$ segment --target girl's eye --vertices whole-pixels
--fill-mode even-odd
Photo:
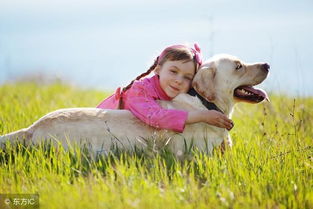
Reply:
[[[187,76],[186,76],[183,78],[189,81],[191,81],[193,79]]]
[[[242,65],[239,63],[237,64],[235,69],[238,70],[242,68]]]
[[[175,70],[170,70],[171,73],[176,74],[178,72]]]

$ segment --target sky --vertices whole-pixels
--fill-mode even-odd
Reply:
[[[123,0],[108,1],[88,0],[0,0],[0,84],[28,74],[41,73],[49,77],[57,76],[83,88],[92,88],[104,90],[113,90],[119,86],[126,85],[138,75],[147,70],[164,47],[174,44],[199,42],[205,58],[221,53],[233,54],[246,62],[267,62],[271,66],[269,78],[260,86],[270,92],[283,93],[299,96],[313,96],[313,86],[311,82],[313,75],[312,63],[313,45],[313,1],[309,0],[261,0],[164,0]]]

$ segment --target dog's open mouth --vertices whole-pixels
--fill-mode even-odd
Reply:
[[[265,99],[269,101],[269,99],[266,92],[264,90],[256,88],[252,86],[238,86],[234,91],[234,97],[238,100],[246,102],[254,103],[258,103],[264,100]]]

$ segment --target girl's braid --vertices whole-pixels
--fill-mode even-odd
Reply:
[[[134,82],[148,75],[155,69],[158,64],[159,57],[157,57],[154,62],[154,63],[147,71],[143,73],[138,76],[133,80],[125,87],[123,88],[120,94],[119,105],[118,104],[118,109],[123,109],[123,96],[124,92],[125,92],[131,87]]]

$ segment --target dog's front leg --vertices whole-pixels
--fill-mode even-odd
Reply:
[[[227,147],[230,148],[231,148],[233,144],[232,141],[231,137],[229,133],[228,132],[220,147],[221,152],[224,153],[226,151]]]

